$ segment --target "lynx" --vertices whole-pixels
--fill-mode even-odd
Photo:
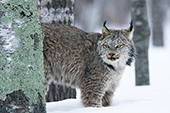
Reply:
[[[44,55],[44,64],[46,83],[46,93],[49,88],[49,84],[52,82],[56,82],[59,84],[73,87],[74,88],[80,88],[81,94],[82,104],[86,107],[95,107],[110,106],[112,103],[112,97],[115,91],[116,87],[117,87],[122,76],[124,70],[126,66],[131,64],[135,57],[135,48],[132,39],[133,29],[133,25],[131,21],[129,29],[117,30],[111,30],[106,27],[106,22],[104,22],[102,30],[102,34],[98,33],[87,33],[75,27],[71,26],[55,24],[42,24],[42,28],[45,35],[43,43],[44,45],[43,51]]]

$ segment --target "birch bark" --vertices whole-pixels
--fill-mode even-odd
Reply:
[[[45,95],[44,80],[45,82],[43,71],[43,56],[42,52],[43,46],[42,42],[43,40],[43,34],[41,29],[37,11],[36,2],[33,0],[25,1],[27,0],[1,0],[0,3],[0,113],[23,113],[27,112],[42,113],[46,113],[45,106]]]

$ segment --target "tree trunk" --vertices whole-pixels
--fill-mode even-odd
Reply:
[[[28,112],[37,113],[46,113],[45,106],[45,89],[44,84],[43,61],[43,56],[42,52],[43,46],[42,41],[43,43],[43,34],[41,29],[37,11],[36,2],[33,0],[22,1],[20,0],[4,0],[0,2],[0,113],[24,113]]]
[[[42,0],[38,1],[38,8],[40,17],[40,21],[43,23],[54,23],[70,25],[74,25],[74,0],[45,0],[41,1]],[[49,90],[46,96],[46,100],[47,102],[56,101],[62,100],[70,98],[76,98],[76,90],[69,87],[58,85],[57,82],[55,83],[50,84]]]
[[[146,2],[145,0],[131,0],[132,8],[132,18],[134,21],[134,35],[133,37],[137,52],[136,63],[135,61],[136,75],[136,85],[149,85],[149,74],[148,57],[148,52],[149,42],[150,30],[149,28],[147,15]]]
[[[151,12],[152,16],[152,30],[153,34],[152,35],[153,41],[153,45],[156,46],[164,46],[163,33],[163,25],[165,14],[165,3],[164,5],[165,1],[163,0],[164,1],[160,0],[152,0],[152,14]]]

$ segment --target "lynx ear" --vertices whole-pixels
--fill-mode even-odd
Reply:
[[[108,35],[110,35],[110,31],[109,30],[106,26],[106,21],[105,21],[102,28],[102,34],[101,41],[103,39]]]
[[[133,37],[133,30],[134,32],[133,24],[133,20],[131,20],[130,25],[131,26],[127,29],[128,37],[131,41]]]

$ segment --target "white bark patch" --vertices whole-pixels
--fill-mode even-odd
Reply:
[[[142,24],[142,22],[140,21],[136,21],[136,25],[139,26],[143,25]]]
[[[6,53],[7,54],[11,54],[15,52],[19,45],[19,39],[15,37],[14,33],[15,35],[15,33],[11,31],[11,23],[9,24],[5,24],[1,23],[0,28],[0,36],[1,38],[0,39],[2,42],[3,43],[2,46]]]
[[[40,21],[43,23],[49,23],[56,22],[54,23],[67,22],[64,24],[69,24],[70,21],[72,26],[73,24],[74,26],[74,13],[69,13],[71,10],[71,12],[74,11],[74,7],[70,7],[69,5],[66,5],[66,7],[61,7],[55,8],[48,4],[52,4],[52,1],[50,0],[43,0],[45,1],[37,2],[37,3],[40,7],[39,11],[40,15],[40,19],[41,17]],[[74,0],[70,1],[73,3],[74,3]]]

